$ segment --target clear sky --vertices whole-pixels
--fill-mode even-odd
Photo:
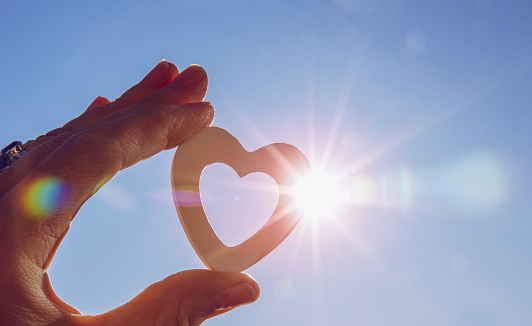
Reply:
[[[59,126],[81,113],[97,95],[115,98],[140,79],[163,58],[175,63],[181,70],[190,64],[201,64],[210,76],[207,98],[217,110],[214,125],[232,132],[249,151],[273,142],[288,142],[300,148],[316,166],[341,177],[342,201],[334,205],[334,218],[305,219],[274,252],[247,271],[261,284],[262,296],[256,303],[206,322],[205,325],[480,325],[531,325],[532,225],[532,6],[529,1],[466,0],[452,1],[360,0],[306,1],[37,1],[3,1],[0,12],[0,107],[2,114],[1,144],[33,138]],[[152,283],[180,270],[204,267],[185,237],[171,199],[170,171],[173,149],[123,171],[82,207],[49,270],[58,295],[87,314],[101,313],[124,303]],[[275,204],[275,195],[249,190],[245,183],[273,182],[262,174],[239,180],[227,166],[212,166],[202,176],[202,198],[213,225],[224,241],[237,244],[265,221]]]

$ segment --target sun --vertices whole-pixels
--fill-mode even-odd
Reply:
[[[343,200],[343,195],[340,189],[340,178],[331,173],[322,170],[320,171],[313,171],[306,175],[301,177],[296,186],[294,191],[296,207],[302,211],[304,219],[318,220],[325,219],[331,219],[337,217],[338,208]]]

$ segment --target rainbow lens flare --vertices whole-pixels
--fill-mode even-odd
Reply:
[[[46,219],[54,211],[64,203],[68,192],[66,184],[57,178],[49,177],[42,177],[32,182],[26,191],[24,197],[24,208],[29,216],[35,219]]]

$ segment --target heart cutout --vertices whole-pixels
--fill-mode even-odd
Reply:
[[[264,225],[273,212],[278,200],[277,185],[271,177],[263,173],[252,173],[241,178],[231,167],[221,163],[216,163],[205,168],[201,174],[200,183],[200,199],[209,222],[222,242],[229,247],[237,245],[246,240]],[[238,228],[233,227],[238,224]]]
[[[178,147],[173,160],[171,175],[174,202],[183,228],[198,256],[209,269],[226,272],[232,271],[239,272],[246,270],[263,258],[279,245],[293,230],[301,218],[301,211],[294,206],[294,197],[290,191],[295,185],[299,176],[307,172],[310,167],[309,162],[299,149],[291,145],[282,143],[270,144],[252,152],[246,151],[237,139],[224,129],[213,127],[207,127],[194,135]],[[252,236],[237,246],[229,247],[223,244],[210,225],[201,202],[199,184],[201,174],[206,167],[215,163],[222,163],[228,165],[241,177],[256,172],[262,172],[271,176],[276,183],[279,191],[279,200],[273,213],[264,225]]]

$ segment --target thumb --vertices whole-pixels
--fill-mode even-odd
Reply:
[[[129,302],[122,306],[97,317],[105,325],[199,325],[205,320],[243,305],[251,303],[257,300],[260,291],[259,286],[255,280],[246,274],[230,272],[220,272],[205,270],[189,270],[172,275],[161,281],[151,285]]]

